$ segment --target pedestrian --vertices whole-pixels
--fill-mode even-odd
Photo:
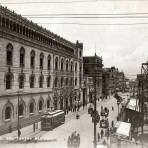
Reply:
[[[109,126],[107,129],[107,134],[109,137],[110,132],[109,134]]]
[[[98,143],[100,140],[100,136],[99,131],[97,137],[98,135]]]
[[[12,131],[12,128],[10,124],[9,126],[9,133],[13,132]]]
[[[109,128],[107,128],[107,139],[109,139]]]
[[[107,137],[107,130],[105,130],[105,137]]]
[[[80,134],[77,134],[78,147],[80,146]]]
[[[67,112],[68,115],[68,109],[66,110]]]
[[[112,111],[114,111],[114,107],[112,105]]]
[[[107,144],[105,139],[104,138],[103,145],[106,145]]]
[[[69,147],[71,147],[71,141],[72,143],[71,138],[69,135],[67,143],[68,148]]]
[[[21,132],[19,128],[18,131],[18,138],[20,138]]]
[[[104,134],[104,132],[102,128],[101,130],[101,140],[103,138]]]
[[[103,106],[101,106],[101,109],[103,109]]]
[[[114,121],[112,121],[112,129],[114,126]]]
[[[112,126],[110,129],[111,134],[115,133],[114,132],[114,128]]]

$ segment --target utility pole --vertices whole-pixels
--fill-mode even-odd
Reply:
[[[138,85],[139,89],[139,106],[141,114],[141,132],[143,136],[144,117],[145,112],[144,109],[144,104],[148,102],[148,98],[146,98],[147,94],[146,94],[148,91],[148,83],[147,85],[148,81],[147,82],[148,78],[148,62],[144,63],[142,63],[141,70],[141,77],[139,79],[139,87]]]
[[[18,140],[20,137],[20,132],[19,119],[19,90],[18,93],[18,125],[17,123],[18,129]]]
[[[94,82],[94,148],[96,148],[97,143],[96,136],[96,69],[97,71],[96,67],[97,69],[96,64],[96,60],[95,63],[95,69]]]

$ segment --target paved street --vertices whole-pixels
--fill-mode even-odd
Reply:
[[[89,115],[87,111],[88,107],[85,107],[84,110],[81,108],[79,114],[80,112],[80,119],[77,120],[75,115],[77,114],[75,113],[71,113],[71,112],[67,115],[66,116],[66,123],[56,128],[51,131],[40,131],[39,129],[35,132],[36,133],[32,132],[32,126],[29,126],[22,129],[22,137],[40,137],[44,139],[49,139],[52,141],[48,142],[28,143],[18,144],[20,143],[14,144],[2,143],[1,142],[0,147],[7,148],[39,148],[43,146],[46,148],[48,147],[57,148],[67,148],[67,140],[71,133],[75,131],[80,134],[80,148],[93,148],[93,125],[91,116]],[[117,114],[118,112],[118,108],[117,103],[115,98],[111,97],[107,99],[102,101],[97,102],[97,109],[100,113],[101,106],[106,107],[110,110],[109,117],[108,116],[109,122],[110,127],[111,125],[112,120],[116,121]],[[142,145],[138,140],[138,145],[136,145],[134,141],[129,141],[131,142],[126,141],[122,141],[122,143],[121,148],[146,148],[147,146],[146,144]],[[17,130],[13,132],[8,134],[6,134],[1,137],[7,137],[11,136],[13,137],[17,137]],[[112,143],[111,146],[113,148],[118,148],[117,143]],[[99,124],[97,124],[97,133],[101,131],[101,128],[99,128]],[[114,111],[111,110],[112,106],[114,106]],[[101,141],[100,144],[106,138],[104,137]],[[110,142],[110,138],[107,142],[108,143]],[[128,95],[124,95],[120,94],[123,96],[127,96]]]
[[[57,148],[60,146],[62,148],[67,148],[67,140],[68,136],[70,136],[72,132],[77,131],[77,133],[80,133],[80,137],[81,141],[80,146],[82,148],[92,148],[93,146],[93,127],[92,120],[91,116],[87,113],[87,108],[84,109],[84,111],[81,107],[80,114],[80,119],[77,120],[75,117],[75,113],[68,113],[72,115],[67,115],[70,116],[66,118],[66,123],[56,128],[52,131],[47,132],[45,131],[40,131],[42,132],[36,131],[38,132],[34,135],[37,137],[40,136],[45,139],[56,139],[56,141],[43,143],[43,142],[38,143],[24,144],[14,144],[8,145],[10,144],[4,144],[0,145],[0,146],[7,147],[11,147],[17,148],[17,147],[21,148],[28,147],[34,147],[38,148],[44,145],[44,147],[48,147]],[[116,119],[118,110],[117,106],[116,101],[113,97],[111,97],[106,100],[97,102],[97,109],[99,112],[100,114],[101,105],[105,106],[103,107],[108,107],[110,111],[109,117],[109,121],[111,126],[111,121]],[[25,130],[26,134],[23,135],[23,133],[22,131],[22,136],[27,136],[33,135],[31,134],[33,133],[28,131],[28,135],[27,132],[27,130]],[[4,137],[12,135],[15,136],[17,135],[17,132],[13,132],[13,133],[2,136]],[[100,131],[99,124],[97,126],[97,132]],[[114,111],[111,111],[113,105],[114,103]],[[28,130],[31,130],[31,129],[28,128]]]

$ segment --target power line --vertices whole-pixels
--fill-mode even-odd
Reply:
[[[50,19],[53,18],[57,18],[72,19],[101,19],[99,18],[103,19],[107,19],[105,18],[110,19],[108,18],[113,19],[111,18],[116,19],[125,19],[123,18],[127,19],[131,18],[138,19],[148,18],[148,16],[84,16],[86,17],[82,16],[27,16],[27,18],[38,18],[36,19],[50,18]]]
[[[129,26],[144,25],[148,25],[148,21],[147,23],[66,23],[68,22],[60,23],[50,23],[46,22],[48,23],[43,23],[40,22],[36,24],[42,24],[49,25],[47,24],[52,25],[80,25],[84,26],[82,25],[87,26],[106,26],[104,25],[109,26],[107,25],[112,26],[119,26],[117,25],[122,26]]]
[[[71,1],[31,1],[27,2],[29,1],[19,2],[3,2],[0,4],[9,4],[7,5],[11,4],[9,5],[22,4],[43,4],[52,3],[55,4],[53,3],[57,4],[61,4],[66,3],[64,4],[68,3],[66,4],[71,3],[87,3],[96,2],[100,2],[103,0],[79,0],[75,1],[73,0]],[[148,1],[146,0],[119,0],[122,1],[141,1],[139,2],[144,1]],[[119,1],[117,0],[105,0],[108,1]]]
[[[73,16],[71,15],[79,16],[77,15],[84,16],[92,16],[90,15],[98,16],[96,15],[101,16],[106,15],[104,16],[109,15],[110,16],[111,15],[115,16],[116,15],[120,15],[118,16],[122,15],[120,16],[125,15],[148,15],[148,12],[144,12],[140,13],[138,12],[135,12],[131,13],[69,13],[71,14],[65,13],[59,13],[53,14],[55,13],[49,14],[23,14],[22,16],[28,17],[29,16]]]
[[[77,1],[32,1],[26,2],[28,1],[20,2],[3,2],[0,4],[11,4],[9,5],[18,4],[46,4],[50,3],[57,4],[61,4],[65,3],[63,4],[70,3],[85,3],[96,2],[99,0],[86,0],[82,1],[81,0]]]

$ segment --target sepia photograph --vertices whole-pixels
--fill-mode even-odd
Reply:
[[[148,148],[148,0],[0,0],[0,148]]]

